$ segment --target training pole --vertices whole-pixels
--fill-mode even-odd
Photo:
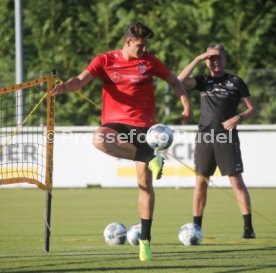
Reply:
[[[46,199],[45,222],[45,235],[44,250],[49,253],[50,249],[51,221],[51,211],[52,195],[53,163],[53,156],[54,134],[54,124],[55,118],[54,120],[55,104],[55,98],[51,96],[51,91],[54,86],[56,77],[56,70],[53,70],[51,74],[54,75],[48,83],[47,107],[47,148],[46,171],[46,183],[48,189],[46,193]]]
[[[16,84],[19,84],[23,82],[23,41],[22,20],[22,1],[20,0],[16,0],[14,1],[15,7],[15,38],[16,44],[15,42],[16,54]],[[23,120],[24,110],[24,105],[23,90],[19,90],[16,94],[16,121],[18,126],[22,124]]]

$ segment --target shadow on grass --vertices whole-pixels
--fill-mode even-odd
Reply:
[[[196,250],[197,255],[202,254],[219,254],[228,253],[243,252],[241,253],[260,251],[267,251],[271,252],[272,251],[276,251],[276,246],[263,247],[259,248],[252,248],[240,249],[242,248],[234,249],[226,249],[208,250],[204,250],[200,249],[200,246],[190,246],[188,247],[184,247],[186,248],[182,251],[155,251],[156,254],[166,255],[177,254],[194,254]]]
[[[238,252],[246,253],[254,251],[261,251],[263,256],[269,252],[270,256],[276,250],[276,246],[246,249],[216,250],[202,250],[194,252],[192,249],[189,251],[154,251],[154,260],[151,265],[148,263],[139,263],[137,255],[137,251],[124,253],[91,253],[87,252],[83,253],[69,253],[42,255],[35,255],[13,256],[0,257],[0,262],[5,259],[11,259],[11,265],[13,260],[16,267],[7,269],[0,269],[1,273],[50,273],[91,272],[133,272],[142,270],[161,272],[167,270],[192,270],[200,269],[201,273],[206,267],[206,272],[228,273],[243,272],[251,272],[255,270],[271,270],[271,272],[276,272],[276,262],[270,261],[269,264],[261,265],[253,265],[250,261],[248,265],[244,265],[242,257]],[[213,258],[215,263],[217,259],[221,260],[221,265],[208,265]],[[228,265],[222,261],[224,260],[230,261],[228,253],[235,263]],[[156,265],[156,263],[164,263],[164,260],[166,263],[179,263],[174,265]],[[18,260],[23,259],[24,265],[18,267]],[[127,263],[136,263],[133,267]],[[104,263],[104,266],[97,265],[97,263]],[[180,265],[179,260],[186,264]],[[127,266],[120,266],[123,262]],[[206,261],[207,264],[202,264],[202,261]],[[32,265],[28,265],[25,263],[32,263]],[[46,256],[48,260],[43,260]],[[113,264],[121,263],[117,266]],[[64,267],[59,270],[58,267]],[[90,268],[87,264],[91,264]],[[224,253],[228,255],[223,256]],[[140,265],[136,266],[138,262]]]
[[[78,273],[85,272],[102,272],[100,271],[109,272],[126,272],[124,271],[134,272],[139,270],[144,271],[144,270],[152,272],[152,271],[161,272],[168,269],[173,270],[182,269],[187,271],[188,270],[196,269],[201,270],[205,268],[209,272],[214,272],[215,269],[217,273],[225,273],[248,272],[252,272],[258,270],[267,270],[271,269],[271,272],[275,272],[276,266],[275,264],[269,264],[262,266],[246,266],[234,265],[228,266],[224,265],[218,266],[210,266],[206,265],[202,266],[194,265],[196,266],[165,266],[167,265],[161,266],[136,266],[106,267],[86,268],[74,269],[76,268],[68,269],[42,269],[40,270],[36,269],[32,270],[0,271],[6,273],[63,273],[80,272]]]

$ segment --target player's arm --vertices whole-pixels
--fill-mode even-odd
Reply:
[[[51,92],[52,96],[55,96],[65,92],[71,92],[79,90],[84,86],[87,84],[94,78],[90,72],[86,70],[84,70],[80,75],[71,78],[66,81],[59,84],[55,85]]]
[[[248,119],[255,115],[257,111],[255,106],[252,100],[251,96],[247,96],[249,97],[243,97],[241,100],[245,107],[245,111],[244,111],[229,119],[222,123],[225,130],[231,130],[233,129],[240,123],[244,120]]]
[[[178,79],[174,74],[170,73],[169,77],[165,79],[171,86],[173,89],[175,93],[180,99],[184,108],[184,110],[182,113],[182,118],[185,122],[189,121],[192,117],[192,110],[191,105],[189,101],[187,93],[185,89],[181,83]]]
[[[192,77],[190,76],[194,69],[200,62],[205,60],[211,56],[211,54],[206,52],[198,56],[189,64],[184,68],[178,76],[178,78],[183,85],[188,89],[194,89],[196,86],[196,80]]]

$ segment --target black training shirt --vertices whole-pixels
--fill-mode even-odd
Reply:
[[[244,81],[238,77],[227,73],[226,73],[221,77],[213,77],[210,75],[205,76],[201,75],[197,75],[194,77],[196,81],[196,89],[200,92],[201,102],[201,113],[199,125],[199,131],[204,132],[209,132],[212,128],[216,132],[221,132],[225,131],[221,123],[226,120],[236,115],[237,111],[238,104],[240,103],[242,97],[246,97],[250,96],[248,88]]]

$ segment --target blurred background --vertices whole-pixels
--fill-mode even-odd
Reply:
[[[236,0],[227,1],[213,0],[97,0],[22,0],[22,9],[24,72],[24,82],[49,73],[56,67],[60,79],[65,80],[82,72],[87,66],[92,58],[100,53],[122,47],[124,30],[130,22],[139,21],[144,23],[154,30],[156,36],[150,43],[149,50],[155,54],[177,75],[194,57],[204,52],[209,44],[218,43],[223,45],[228,53],[228,60],[227,71],[238,75],[246,81],[259,111],[258,115],[245,122],[253,124],[273,124],[276,120],[276,69],[275,65],[276,53],[276,6],[273,0],[258,0],[254,1]],[[14,0],[0,0],[0,88],[15,83],[15,7]],[[68,94],[57,98],[56,124],[61,126],[74,125],[98,125],[100,120],[100,110],[85,102],[75,94]],[[172,124],[182,124],[179,115],[182,108],[174,94],[163,81],[156,79],[156,97],[157,101],[156,122]],[[101,105],[101,80],[96,80],[83,89],[83,93],[97,103]],[[194,108],[194,120],[190,123],[197,124],[199,117],[199,98],[197,92],[189,92]],[[204,63],[193,72],[204,72]]]

